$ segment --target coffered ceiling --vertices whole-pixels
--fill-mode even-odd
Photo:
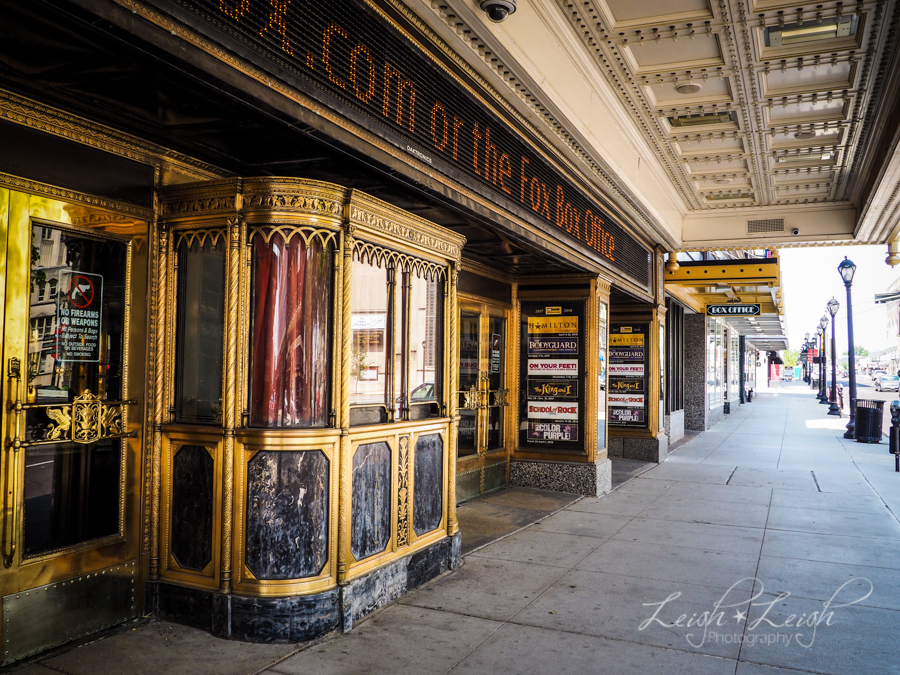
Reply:
[[[900,195],[885,183],[893,145],[880,167],[870,165],[876,131],[883,128],[881,109],[896,105],[896,83],[884,82],[892,63],[899,8],[895,0],[848,0],[844,2],[798,3],[768,0],[518,0],[519,9],[502,24],[490,24],[470,0],[431,0],[430,7],[496,72],[512,92],[546,123],[549,135],[558,137],[570,148],[583,153],[575,117],[580,117],[587,147],[592,133],[602,141],[603,134],[577,111],[577,94],[568,97],[569,109],[564,106],[565,72],[541,67],[552,51],[539,36],[551,33],[588,84],[596,77],[618,102],[620,115],[628,118],[680,202],[681,222],[658,206],[654,214],[681,243],[744,238],[777,240],[784,244],[818,240],[885,241],[897,235]],[[617,164],[627,165],[613,153],[604,177],[616,180]],[[722,220],[728,236],[710,236],[710,224]],[[800,239],[791,234],[795,223],[808,225]],[[871,198],[881,188],[877,212],[871,211]],[[542,105],[555,92],[559,105]],[[873,222],[864,226],[860,219],[868,212]],[[629,183],[621,170],[619,184]],[[559,119],[568,114],[571,127]]]
[[[612,82],[656,148],[691,210],[847,201],[852,187],[855,154],[864,131],[866,106],[872,94],[873,62],[885,37],[884,2],[837,2],[801,5],[762,0],[746,2],[712,0],[561,0],[560,5],[608,80]]]

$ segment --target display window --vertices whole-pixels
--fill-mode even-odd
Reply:
[[[352,426],[438,417],[442,416],[443,360],[444,269],[364,242],[359,242],[355,249],[352,265],[350,396]]]

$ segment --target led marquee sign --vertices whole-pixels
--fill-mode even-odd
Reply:
[[[180,7],[201,18],[268,61],[274,74],[286,71],[312,86],[300,90],[327,103],[334,101],[362,113],[363,124],[411,156],[447,173],[464,174],[480,186],[482,192],[517,204],[562,233],[596,251],[614,267],[645,286],[650,280],[650,256],[648,250],[612,219],[605,208],[550,163],[512,128],[515,123],[505,119],[466,83],[466,76],[442,55],[434,55],[412,40],[413,30],[401,17],[361,0],[305,0],[174,0]]]

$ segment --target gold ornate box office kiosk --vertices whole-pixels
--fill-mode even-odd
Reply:
[[[224,636],[257,641],[308,639],[340,626],[348,630],[356,619],[458,563],[460,552],[455,510],[455,372],[448,357],[457,341],[456,277],[464,238],[358,192],[327,183],[297,179],[247,178],[169,188],[161,191],[156,278],[159,303],[153,318],[159,329],[152,349],[158,367],[152,395],[154,477],[149,596],[155,612]]]

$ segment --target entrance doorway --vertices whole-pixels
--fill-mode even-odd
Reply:
[[[1,590],[3,665],[135,617],[141,609],[139,563],[140,482],[143,370],[144,337],[146,284],[146,223],[120,221],[111,213],[87,213],[84,208],[22,193],[0,190],[0,273],[0,286],[4,294],[4,400],[2,474],[3,490]]]
[[[460,426],[458,436],[457,501],[462,502],[506,486],[508,482],[507,412],[509,404],[506,355],[508,335],[508,310],[495,304],[460,300],[459,391]]]

